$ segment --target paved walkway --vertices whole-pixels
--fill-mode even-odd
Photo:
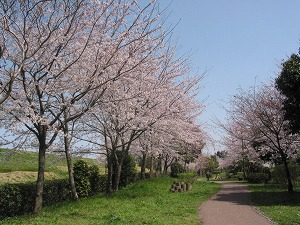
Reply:
[[[201,218],[202,223],[205,225],[273,225],[275,224],[265,217],[258,211],[254,207],[250,206],[250,192],[246,185],[241,183],[233,182],[220,182],[222,185],[222,189],[214,196],[209,200],[205,202],[199,207],[199,211]]]

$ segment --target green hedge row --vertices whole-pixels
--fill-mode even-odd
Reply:
[[[25,184],[22,183],[18,184],[7,184],[3,186],[0,186],[0,219],[7,217],[18,215],[34,211],[33,210],[35,197],[36,183],[27,183]],[[61,180],[56,180],[46,181],[44,187],[43,200],[43,205],[50,205],[62,201],[66,200],[70,198],[70,191],[69,184],[67,179],[63,179]]]
[[[31,183],[7,184],[0,187],[0,219],[4,218],[32,212],[33,211],[36,188],[36,183]],[[99,175],[99,167],[95,165],[89,166],[82,160],[78,160],[74,165],[73,169],[74,171],[74,177],[76,189],[79,197],[85,197],[97,194],[98,193],[106,191],[107,179],[107,175]],[[66,200],[71,199],[71,193],[68,179],[57,180],[45,181],[44,185],[43,200],[43,206],[49,205]],[[135,165],[134,161],[131,157],[125,160],[125,168],[122,168],[122,172],[120,182],[120,187],[124,187],[136,180]]]
[[[32,212],[33,210],[35,197],[36,183],[22,183],[18,184],[7,184],[0,187],[0,219]],[[43,206],[50,205],[59,202],[65,201],[71,199],[71,195],[70,190],[68,179],[64,179],[58,180],[45,181],[43,196]],[[91,190],[88,195],[94,195],[101,192],[105,192],[106,182],[106,176],[99,176],[93,177],[93,181],[91,183]]]

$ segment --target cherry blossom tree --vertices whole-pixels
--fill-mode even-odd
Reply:
[[[196,161],[196,163],[195,167],[196,171],[200,173],[200,175],[203,175],[205,171],[208,166],[207,164],[208,162],[209,157],[210,157],[209,155],[205,153],[200,153],[202,154],[198,154]]]
[[[65,74],[71,75],[69,71],[81,57],[87,47],[96,22],[87,15],[85,11],[93,6],[82,1],[75,5],[71,2],[57,1],[38,2],[32,1],[6,1],[2,4],[3,16],[5,21],[4,44],[5,48],[3,56],[6,62],[4,69],[4,73],[0,73],[5,77],[15,77],[10,97],[2,106],[7,118],[12,125],[11,126],[20,128],[13,130],[17,132],[24,131],[23,127],[29,131],[38,139],[39,159],[39,169],[37,183],[37,188],[34,212],[37,213],[41,210],[44,176],[46,150],[54,141],[60,129],[57,123],[59,118],[65,107],[59,104],[56,98],[57,94],[64,89],[68,89],[68,83],[71,79]],[[82,96],[72,96],[74,102]],[[90,21],[90,24],[81,23],[79,20]],[[55,115],[53,112],[57,112],[58,107],[62,112]]]
[[[132,73],[125,79],[121,78],[110,86],[105,93],[103,99],[85,120],[83,130],[87,131],[87,139],[91,142],[95,141],[94,133],[97,133],[102,137],[98,139],[106,150],[108,168],[109,180],[111,179],[112,165],[112,161],[116,166],[114,187],[110,187],[111,183],[108,184],[108,190],[113,189],[118,190],[118,181],[123,159],[128,154],[131,149],[131,145],[148,130],[152,130],[156,124],[162,125],[159,121],[172,121],[172,124],[176,124],[176,120],[186,121],[177,126],[178,130],[187,130],[188,124],[192,122],[187,119],[198,116],[203,106],[194,101],[195,92],[199,84],[199,78],[184,78],[186,71],[186,67],[179,67],[183,62],[177,60],[173,60],[173,54],[169,53],[170,48],[167,47],[166,52],[158,57],[154,56],[149,64],[138,73]],[[182,132],[182,136],[191,139],[191,135]],[[123,154],[116,154],[118,150]]]
[[[249,171],[247,167],[249,164],[249,162],[257,162],[262,163],[262,159],[261,161],[259,155],[255,150],[254,152],[251,139],[249,142],[248,136],[242,136],[248,134],[246,133],[242,133],[240,128],[238,124],[235,124],[235,121],[230,121],[232,122],[223,127],[226,132],[226,136],[224,137],[223,138],[222,143],[225,148],[226,154],[223,160],[223,164],[228,165],[236,165],[237,163],[241,163],[242,167],[243,174],[243,178],[246,179],[248,171]]]
[[[1,90],[6,101],[1,105],[6,128],[16,134],[20,134],[25,138],[34,137],[33,142],[39,150],[39,169],[37,183],[37,189],[34,212],[38,213],[41,209],[44,178],[46,151],[55,141],[57,136],[62,133],[65,138],[66,153],[69,166],[71,162],[69,152],[68,127],[72,121],[81,117],[97,103],[109,85],[121,77],[137,71],[140,64],[146,64],[150,54],[159,54],[159,47],[166,35],[158,24],[158,16],[156,4],[152,1],[142,9],[135,1],[75,1],[58,1],[7,1],[1,2],[1,18],[5,25],[0,34],[4,37],[1,41],[1,75],[3,83],[13,77],[14,84]],[[72,194],[76,199],[76,192]]]
[[[284,98],[275,88],[274,85],[262,85],[259,89],[255,88],[248,91],[241,90],[238,94],[233,97],[231,101],[231,107],[228,111],[229,119],[227,126],[223,126],[232,138],[228,139],[227,143],[231,143],[230,149],[235,149],[235,146],[239,146],[239,148],[243,150],[255,151],[261,159],[268,160],[275,162],[280,162],[284,164],[288,186],[288,191],[293,193],[293,185],[291,179],[289,167],[289,160],[294,157],[299,146],[299,135],[292,135],[289,131],[287,121],[284,120],[284,114],[282,109]],[[235,132],[237,127],[240,132]],[[242,153],[239,151],[237,155]]]
[[[115,80],[125,75],[125,80],[131,80],[130,74],[138,73],[138,77],[143,73],[148,74],[141,68],[150,66],[148,65],[153,61],[153,56],[159,52],[163,43],[162,41],[166,38],[167,33],[162,30],[160,26],[155,26],[159,17],[154,13],[158,13],[156,6],[153,2],[141,9],[140,10],[134,2],[127,6],[123,6],[122,12],[125,17],[130,9],[130,17],[137,17],[130,23],[126,22],[123,27],[118,26],[118,24],[114,25],[112,34],[114,35],[120,28],[123,32],[117,36],[116,35],[117,41],[112,37],[114,41],[117,45],[113,47],[111,54],[107,54],[108,57],[99,56],[107,60],[103,63],[105,69],[109,71],[109,74],[102,84],[101,82],[102,88],[100,94],[99,86],[97,92],[92,93],[91,99],[94,105],[95,101],[96,100],[100,99],[107,88],[106,84],[113,86],[108,82],[117,81]],[[70,180],[73,180],[72,175],[72,165],[69,150],[71,144],[65,143],[66,154],[68,160],[69,174]],[[84,112],[91,108],[91,104],[87,104],[86,98],[85,101],[80,107],[84,106],[84,110],[79,111]],[[69,142],[66,138],[68,131],[67,123],[61,123],[65,124],[63,129],[65,133],[65,142]],[[118,20],[122,21],[124,20],[121,16]],[[75,187],[73,187],[71,192],[75,192]],[[129,85],[131,84],[127,82],[124,88]],[[64,121],[69,121],[64,116]],[[106,50],[110,49],[105,45]],[[115,61],[111,60],[115,58],[117,59]],[[146,13],[146,17],[142,15]],[[101,75],[103,75],[103,71],[101,71]],[[120,10],[118,7],[116,11]],[[97,96],[95,93],[99,93]]]
[[[25,46],[19,45],[19,41],[17,35],[14,30],[14,25],[16,25],[15,20],[16,15],[14,14],[13,7],[14,4],[5,4],[8,2],[1,2],[0,5],[0,39],[0,76],[1,74],[0,81],[0,104],[2,104],[9,96],[12,90],[12,86],[15,79],[22,72],[26,58],[26,51]],[[18,55],[10,59],[9,54],[11,48],[16,48]],[[12,67],[11,65],[16,65]],[[17,63],[13,62],[17,61]]]

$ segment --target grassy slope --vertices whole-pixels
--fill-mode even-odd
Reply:
[[[266,214],[265,215],[280,225],[295,225],[300,224],[300,186],[296,187],[296,192],[292,194],[287,194],[286,187],[282,187],[274,185],[253,184],[249,185],[252,192],[251,195],[253,204]]]
[[[39,215],[34,217],[29,215],[17,218],[8,219],[0,222],[0,224],[63,224],[95,224],[99,225],[104,224],[122,225],[129,224],[153,224],[157,225],[168,224],[176,225],[187,224],[191,225],[195,224],[199,224],[199,217],[197,209],[199,205],[217,191],[218,191],[221,185],[207,182],[195,182],[191,191],[182,193],[171,193],[169,190],[172,183],[172,179],[168,177],[162,177],[138,182],[116,193],[112,197],[107,197],[100,195],[74,202],[61,203],[56,205],[44,208],[43,212]]]
[[[0,149],[0,162],[1,160],[0,168],[0,172],[24,171],[37,171],[37,162],[38,154],[34,152],[19,151],[13,150]]]
[[[25,151],[14,150],[0,149],[0,184],[11,183],[27,182],[31,181],[35,181],[37,176],[38,160],[38,153]],[[67,178],[67,170],[65,156],[63,155],[47,154],[46,159],[46,179]],[[90,165],[96,164],[95,160],[91,159],[84,159]],[[77,157],[72,162],[76,161]]]

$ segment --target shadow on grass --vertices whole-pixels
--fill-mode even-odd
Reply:
[[[285,206],[300,206],[300,192],[289,193],[287,192],[274,192],[270,191],[270,192],[259,191],[257,192],[252,192],[251,195],[251,200],[254,206],[274,206],[278,205]]]

